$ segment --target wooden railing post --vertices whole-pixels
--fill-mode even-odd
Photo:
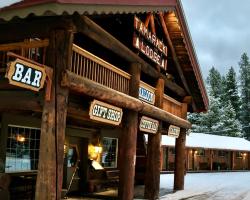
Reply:
[[[134,183],[136,155],[137,130],[138,130],[138,111],[127,110],[124,116],[123,127],[123,132],[121,140],[120,155],[122,162],[119,167],[120,169],[120,178],[118,196],[119,194],[119,199],[124,200],[132,200],[134,196]],[[131,74],[129,94],[137,99],[139,96],[139,91],[140,77],[141,69],[140,64],[136,63],[132,63],[130,67],[130,74]]]
[[[161,158],[161,130],[162,122],[160,122],[158,132],[155,134],[150,134],[148,135],[147,156],[146,173],[145,178],[145,186],[144,197],[151,200],[158,199],[159,197],[160,172]],[[160,78],[157,83],[156,90],[156,95],[155,104],[158,108],[162,108],[163,106],[164,86],[164,80]]]
[[[184,185],[185,167],[185,152],[186,134],[186,129],[182,128],[181,127],[179,136],[176,140],[175,147],[175,162],[174,181],[174,190],[182,190],[184,189]],[[182,105],[182,118],[185,118],[186,120],[187,114],[187,105],[188,104],[184,103]]]
[[[44,103],[41,126],[40,148],[39,157],[38,174],[37,178],[35,199],[44,200],[57,200],[61,199],[61,194],[63,174],[63,167],[64,145],[65,135],[68,98],[68,88],[61,87],[62,71],[66,69],[70,66],[70,59],[72,50],[73,34],[72,30],[53,30],[50,35],[50,42],[47,53],[46,64],[54,68],[51,92],[51,100]]]

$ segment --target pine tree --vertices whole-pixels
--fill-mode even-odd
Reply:
[[[239,96],[237,83],[236,78],[236,72],[235,72],[233,67],[231,67],[228,72],[226,76],[225,83],[226,83],[224,89],[222,96],[222,101],[223,99],[224,104],[231,104],[236,114],[236,118],[239,119],[240,107],[240,98]]]
[[[241,90],[241,101],[242,103],[240,115],[242,127],[243,127],[242,130],[245,138],[249,140],[250,140],[250,66],[249,59],[246,53],[243,53],[243,54],[239,63],[240,68],[240,72]]]
[[[209,99],[209,108],[207,112],[206,113],[194,114],[189,115],[188,119],[189,119],[192,124],[192,131],[195,132],[205,133],[218,134],[217,130],[221,130],[222,123],[220,121],[221,112],[219,99],[212,96],[210,96]]]
[[[215,98],[219,98],[221,94],[222,90],[221,85],[222,84],[221,79],[222,79],[221,76],[220,72],[213,67],[209,70],[209,76],[208,74],[207,82],[208,86],[209,94]]]
[[[220,116],[221,122],[221,133],[220,135],[232,136],[233,137],[238,137],[242,136],[241,133],[241,128],[239,120],[237,120],[236,115],[236,113],[230,101],[221,109],[221,118]]]

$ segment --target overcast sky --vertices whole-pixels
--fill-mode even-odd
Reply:
[[[181,0],[182,2],[186,17],[189,27],[200,65],[204,77],[206,77],[211,66],[216,67],[221,73],[225,73],[230,66],[234,66],[237,72],[239,68],[238,63],[243,52],[250,54],[250,25],[249,21],[250,17],[250,1],[248,0]]]

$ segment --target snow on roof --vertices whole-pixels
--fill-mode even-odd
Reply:
[[[198,148],[198,147],[202,148],[215,149],[235,150],[244,151],[250,151],[250,141],[247,140],[243,138],[235,137],[221,136],[208,134],[196,133],[189,133],[191,134],[187,136],[186,141],[186,147],[194,147]],[[164,135],[162,137],[162,145],[167,146],[175,146],[175,138]]]
[[[13,4],[22,1],[20,0],[1,0],[0,3],[0,8],[1,8],[12,5]]]

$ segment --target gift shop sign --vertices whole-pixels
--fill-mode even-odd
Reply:
[[[140,131],[143,131],[144,132],[156,134],[158,130],[159,125],[159,121],[153,119],[145,116],[141,116],[143,117],[141,118],[139,127]]]
[[[134,19],[134,27],[135,31],[133,41],[133,46],[136,48],[154,62],[160,66],[165,70],[166,70],[167,64],[167,46],[154,34],[150,32],[143,22],[139,21],[141,20],[135,16]]]
[[[42,67],[17,58],[15,61],[8,63],[9,65],[7,71],[6,76],[9,80],[10,84],[35,91],[39,91],[42,87],[43,88],[46,77],[46,75],[45,68]]]
[[[168,136],[169,136],[173,137],[178,138],[180,133],[180,128],[176,126],[172,125],[170,125],[169,128],[168,132]]]
[[[96,100],[94,100],[91,104],[89,113],[90,117],[90,119],[115,125],[119,125],[121,122],[123,113],[121,108]]]

